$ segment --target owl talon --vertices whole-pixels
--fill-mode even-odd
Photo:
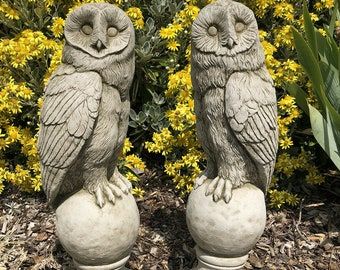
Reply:
[[[102,190],[100,190],[102,189],[98,187],[96,191],[95,190],[96,201],[99,207],[102,208],[105,204],[105,202]]]
[[[214,191],[213,198],[214,201],[216,202],[220,200],[222,196],[223,191],[225,184],[225,180],[222,178],[216,177],[218,178],[217,182],[218,180],[216,187]]]
[[[115,183],[120,189],[123,193],[128,194],[129,190],[128,186],[120,179],[117,179],[115,182]]]
[[[225,182],[224,192],[224,196],[223,197],[225,202],[228,203],[229,203],[230,200],[232,196],[232,185],[231,180],[230,182],[229,180]]]
[[[115,204],[117,196],[118,197],[122,197],[123,193],[118,186],[109,182],[106,180],[103,181],[98,183],[94,186],[88,188],[89,192],[95,195],[97,205],[101,208],[105,205],[106,201],[106,199],[113,204]]]
[[[116,170],[111,179],[111,182],[120,189],[123,193],[128,194],[132,189],[132,185],[130,181],[128,180],[116,169]]]
[[[216,178],[212,180],[212,182],[208,185],[205,195],[208,196],[214,193],[214,191],[218,183],[218,179],[219,179],[217,176]]]
[[[109,187],[115,196],[120,197],[122,197],[123,193],[116,185],[109,183],[109,185],[108,183]]]
[[[220,177],[215,177],[209,185],[206,191],[206,196],[212,195],[214,202],[217,202],[223,198],[227,204],[230,200],[232,196],[232,184],[230,180],[225,180],[224,178]]]
[[[108,199],[108,200],[112,202],[112,204],[116,204],[115,203],[116,200],[114,195],[110,187],[108,186],[107,185],[104,189],[105,194]]]

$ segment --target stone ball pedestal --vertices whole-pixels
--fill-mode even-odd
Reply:
[[[125,264],[129,258],[131,250],[137,238],[139,225],[139,212],[135,200],[131,194],[123,195],[122,198],[117,198],[115,204],[108,202],[101,208],[95,203],[95,197],[85,190],[81,190],[70,197],[59,206],[56,211],[56,225],[58,238],[65,249],[72,257],[76,268],[84,270],[125,270]]]
[[[231,201],[227,204],[222,200],[214,203],[212,195],[206,196],[205,193],[207,186],[210,182],[206,181],[203,185],[192,191],[188,200],[186,214],[187,225],[192,236],[196,243],[196,253],[198,260],[198,266],[193,270],[217,270],[242,269],[248,258],[248,253],[254,246],[264,231],[266,220],[266,211],[264,195],[262,191],[253,185],[247,184],[234,190]]]

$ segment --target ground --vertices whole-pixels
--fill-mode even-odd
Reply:
[[[251,253],[245,269],[328,269],[333,270],[340,269],[340,206],[335,197],[316,194],[302,201],[299,207],[293,209],[275,210],[270,208],[267,212],[267,225],[264,233]],[[73,269],[72,262],[56,238],[55,234],[54,213],[47,207],[44,195],[32,195],[23,193],[13,188],[7,188],[0,198],[0,270],[7,269]],[[185,219],[185,202],[176,195],[171,186],[159,185],[145,186],[146,193],[143,199],[137,199],[141,220],[139,236],[132,252],[128,265],[131,270],[179,270],[190,269],[195,264],[194,243],[187,229]]]

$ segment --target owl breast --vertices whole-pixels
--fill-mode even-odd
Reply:
[[[98,116],[97,120],[94,127],[93,134],[92,138],[88,142],[88,146],[86,149],[85,158],[87,162],[94,164],[101,164],[109,160],[111,156],[112,156],[117,145],[120,120],[120,113],[122,109],[122,105],[119,94],[118,90],[113,87],[103,83],[103,89],[102,96],[99,107]]]

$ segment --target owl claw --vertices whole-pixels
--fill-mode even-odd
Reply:
[[[109,187],[115,196],[120,197],[122,197],[123,193],[117,186],[111,183],[108,183]]]
[[[224,196],[223,197],[225,202],[228,203],[229,203],[230,200],[232,196],[232,185],[231,180],[230,182],[229,180],[225,182],[224,192]]]
[[[95,190],[96,201],[99,207],[102,208],[105,204],[105,202],[102,190],[100,190],[102,189],[98,187],[96,191]]]
[[[112,177],[110,181],[111,182],[120,189],[123,193],[128,194],[132,189],[132,185],[130,181],[126,178],[116,169],[115,172]]]
[[[220,200],[222,196],[225,180],[221,178],[217,177],[218,179],[218,181],[216,187],[214,191],[213,198],[214,201],[216,202]]]
[[[212,180],[212,182],[208,185],[205,195],[208,196],[214,193],[214,191],[218,183],[219,178],[217,176],[216,178]]]
[[[214,201],[217,202],[223,198],[227,204],[230,200],[232,196],[232,184],[230,180],[226,180],[220,177],[215,177],[212,181],[208,186],[205,195],[207,196],[212,195]]]
[[[127,188],[125,184],[124,187],[120,182],[116,183],[118,182],[111,183],[106,180],[103,180],[93,186],[88,188],[89,192],[95,195],[97,205],[101,208],[105,205],[106,201],[106,199],[113,204],[115,204],[117,198],[121,198],[123,194],[124,190],[122,189],[122,185],[126,190]]]

